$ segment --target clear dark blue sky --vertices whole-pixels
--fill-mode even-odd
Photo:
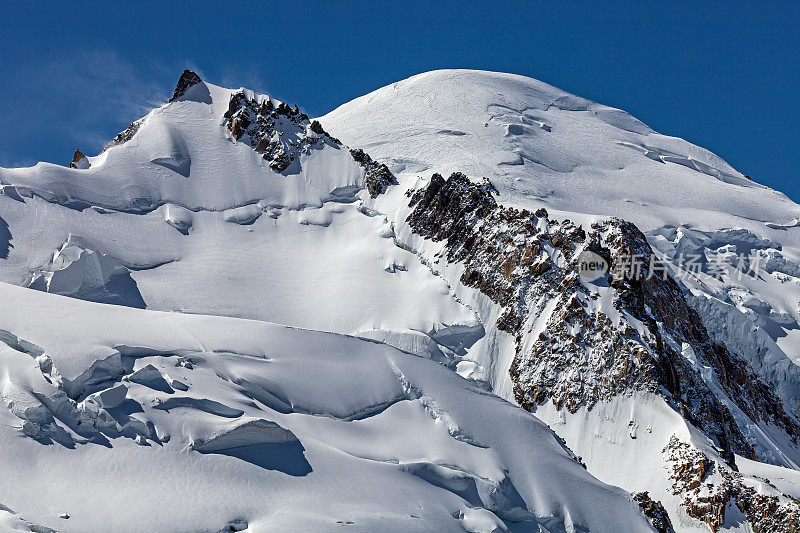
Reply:
[[[3,2],[0,8],[0,166],[19,165],[41,160],[66,164],[77,146],[92,154],[126,125],[168,98],[183,67],[193,68],[212,83],[238,87],[244,85],[299,104],[311,115],[320,115],[357,96],[425,70],[459,67],[511,72],[534,77],[590,99],[627,110],[662,133],[680,136],[714,151],[742,171],[800,201],[800,176],[795,161],[800,142],[800,2],[632,2],[628,4],[609,2],[394,2],[378,7],[372,2],[305,2],[218,3],[197,2],[174,7],[171,2],[64,3]]]

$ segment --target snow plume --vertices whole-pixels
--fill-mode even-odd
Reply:
[[[113,131],[164,102],[168,86],[166,74],[172,75],[175,69],[170,69],[154,64],[146,68],[137,67],[116,52],[105,50],[85,50],[67,55],[57,52],[54,58],[44,65],[27,65],[20,73],[20,86],[36,87],[36,93],[47,97],[39,97],[37,104],[38,119],[35,123],[25,119],[27,107],[9,110],[14,114],[20,115],[15,122],[18,135],[26,135],[25,128],[38,128],[43,123],[72,133],[75,145],[96,153],[108,140]],[[109,116],[119,121],[116,125],[109,123]],[[149,80],[163,78],[163,84]]]

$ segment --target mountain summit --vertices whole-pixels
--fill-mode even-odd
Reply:
[[[202,82],[202,81],[198,74],[190,70],[186,69],[182,74],[173,93],[173,94],[169,101],[172,102],[185,95],[186,91],[191,87]]]

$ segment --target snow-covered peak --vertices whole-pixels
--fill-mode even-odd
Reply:
[[[346,103],[320,119],[326,129],[352,147],[363,148],[398,174],[430,176],[434,171],[446,176],[454,172],[490,179],[500,191],[503,204],[523,207],[542,205],[552,209],[589,214],[621,217],[635,222],[643,231],[666,224],[690,223],[705,228],[719,224],[735,225],[740,219],[784,223],[800,215],[800,208],[781,194],[749,180],[716,155],[684,140],[660,134],[624,111],[593,102],[530,78],[518,75],[469,70],[440,70],[413,76]]]
[[[0,184],[21,189],[26,193],[38,195],[52,202],[66,204],[81,208],[92,206],[113,210],[146,212],[168,203],[180,205],[194,211],[203,210],[218,211],[263,202],[269,205],[297,208],[307,205],[320,205],[337,190],[356,190],[364,186],[365,170],[338,141],[327,136],[318,126],[314,132],[307,117],[284,103],[245,89],[227,89],[204,82],[194,73],[185,71],[170,101],[133,123],[113,140],[100,155],[87,158],[73,169],[43,162],[31,168],[0,169]],[[271,155],[279,154],[288,164],[275,166],[273,159],[262,157],[264,151],[240,138],[240,132],[233,130],[229,110],[233,102],[271,102],[277,123],[259,124],[267,129]]]
[[[633,490],[646,490],[664,502],[677,530],[693,529],[701,520],[715,527],[735,521],[735,512],[725,513],[725,499],[708,499],[707,488],[741,494],[737,503],[755,529],[774,530],[773,522],[790,523],[800,511],[789,499],[780,500],[793,509],[771,514],[743,500],[754,496],[731,481],[700,475],[704,490],[693,493],[681,490],[682,466],[671,480],[659,480],[672,438],[682,439],[680,426],[697,427],[709,439],[739,453],[795,469],[798,450],[796,406],[800,400],[800,378],[795,355],[800,344],[800,207],[782,194],[750,180],[713,153],[681,139],[661,135],[623,111],[598,104],[523,76],[466,70],[442,70],[419,75],[364,95],[319,119],[326,129],[351,146],[365,150],[396,173],[401,186],[374,201],[375,208],[392,216],[400,239],[452,280],[475,289],[504,309],[488,308],[468,291],[456,293],[480,312],[488,333],[469,350],[477,367],[467,360],[458,364],[471,378],[488,378],[494,391],[523,405],[547,421],[603,480]],[[583,285],[570,261],[585,250],[607,253],[592,232],[621,224],[628,239],[606,256],[612,260],[655,258],[664,261],[679,284],[656,288],[639,298],[620,284],[617,270],[600,280],[604,288]],[[643,352],[625,348],[646,323],[642,348],[673,354],[654,356],[656,375],[667,367],[655,388],[667,408],[639,434],[635,414],[618,415],[623,396],[635,395],[636,386],[622,379],[631,369],[644,370]],[[497,192],[478,216],[458,198],[487,179]],[[611,398],[594,405],[589,396],[595,385]],[[727,450],[714,468],[724,471],[734,454]],[[499,331],[512,332],[516,345],[507,345]],[[598,376],[587,364],[609,372],[609,380]],[[680,412],[680,424],[674,425],[666,414]],[[583,306],[578,292],[588,294],[584,311],[570,312]],[[766,420],[775,413],[784,429]],[[757,415],[750,405],[770,406]],[[752,275],[737,269],[737,265],[750,265]],[[697,402],[697,407],[679,407],[680,402]],[[719,430],[718,423],[731,424],[729,430]],[[631,405],[647,403],[638,397]],[[656,427],[665,432],[654,438]]]

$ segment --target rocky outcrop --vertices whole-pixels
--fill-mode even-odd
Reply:
[[[386,165],[373,160],[370,156],[360,149],[351,149],[350,152],[355,161],[359,163],[365,170],[365,183],[370,196],[374,198],[385,192],[390,185],[396,185],[397,181],[395,177],[391,172]],[[312,125],[312,131],[314,123],[319,124],[316,120]]]
[[[189,88],[197,84],[202,82],[201,78],[193,71],[186,69],[180,77],[172,96],[168,102],[172,102],[184,95]]]
[[[779,399],[750,369],[748,364],[711,340],[701,319],[663,265],[658,263],[644,235],[632,224],[615,218],[593,224],[587,231],[567,220],[553,220],[544,208],[533,213],[499,206],[495,198],[497,192],[488,180],[476,183],[458,172],[446,179],[435,173],[427,187],[410,194],[412,211],[406,220],[414,233],[444,244],[443,254],[447,261],[464,264],[460,282],[481,292],[504,309],[496,327],[515,336],[517,353],[510,370],[516,401],[529,411],[548,400],[574,414],[581,405],[591,409],[597,402],[637,391],[663,395],[668,404],[713,440],[725,462],[715,462],[690,446],[676,445],[665,451],[673,467],[676,494],[684,495],[687,513],[715,528],[724,522],[725,506],[734,499],[741,510],[760,509],[752,515],[753,525],[767,520],[764,510],[779,505],[759,494],[750,492],[736,471],[733,454],[758,459],[756,450],[739,425],[760,422],[782,429],[790,438],[798,439],[800,429],[795,419],[785,412]],[[594,285],[579,277],[580,257],[589,250],[611,268]],[[706,477],[715,469],[737,482],[708,484]],[[710,368],[723,392],[711,388],[701,369]],[[748,419],[734,418],[730,403]],[[656,514],[655,508],[643,498],[644,506]],[[601,295],[611,296],[600,305]]]
[[[257,96],[250,98],[241,91],[231,96],[228,109],[224,116],[226,126],[237,141],[246,142],[269,163],[270,168],[278,172],[285,172],[299,157],[301,153],[308,153],[311,149],[321,146],[325,139],[338,144],[336,140],[327,135],[321,127],[313,127],[307,116],[300,112],[297,106],[291,107],[285,103],[272,100],[269,96]]]
[[[710,474],[718,465],[701,452],[673,436],[663,451],[666,457],[670,470],[670,478],[673,482],[671,489],[672,493],[683,497],[683,505],[688,515],[704,522],[714,531],[724,523],[725,509],[731,495],[731,488],[729,483],[712,483],[708,478]]]
[[[779,496],[759,494],[751,487],[738,483],[733,485],[733,498],[738,508],[744,512],[753,529],[754,533],[800,533],[800,503],[796,499],[788,498],[783,495]],[[737,474],[733,474],[734,480]]]
[[[633,499],[640,507],[645,515],[649,520],[654,529],[659,533],[675,533],[668,515],[661,502],[653,501],[650,497],[648,492],[641,492],[633,495]]]
[[[435,173],[427,187],[412,194],[408,222],[413,232],[435,241],[445,241],[446,260],[465,264],[461,282],[482,292],[504,309],[497,327],[516,336],[517,354],[510,369],[518,403],[529,410],[548,399],[574,413],[584,403],[590,408],[598,401],[634,391],[668,392],[667,399],[680,414],[712,437],[730,462],[734,453],[755,458],[755,453],[723,400],[712,391],[688,355],[714,369],[728,396],[751,420],[775,424],[792,436],[799,435],[797,423],[784,412],[780,402],[744,363],[710,339],[697,313],[689,306],[676,283],[658,268],[646,239],[634,225],[617,219],[594,224],[588,232],[568,221],[552,220],[543,208],[535,213],[499,206],[494,197],[496,192],[490,182],[474,183],[458,172],[447,180]],[[590,250],[606,259],[612,270],[607,277],[618,319],[614,320],[595,302],[598,297],[579,279],[577,263],[582,251]],[[624,260],[635,255],[642,262],[638,276],[625,275]],[[555,301],[548,317],[543,308]],[[541,331],[532,339],[532,330]]]
[[[182,74],[169,102],[175,101],[185,95],[187,90],[193,86],[202,82],[201,78],[195,73],[187,69]],[[124,144],[134,137],[142,125],[144,117],[132,123],[124,130],[118,134],[108,143],[103,147],[103,152],[112,147]]]
[[[713,440],[724,462],[714,459],[675,438],[663,452],[671,469],[674,494],[682,496],[685,512],[715,530],[724,523],[726,508],[734,504],[746,514],[755,531],[797,531],[798,504],[783,494],[765,495],[754,490],[736,470],[734,453],[758,460],[757,452],[738,424],[760,422],[781,428],[792,439],[800,435],[796,420],[785,412],[779,399],[754,374],[745,362],[711,340],[697,312],[689,306],[681,290],[657,261],[644,235],[631,223],[615,219],[594,223],[587,231],[567,220],[553,220],[544,208],[533,213],[497,205],[495,188],[487,180],[477,183],[457,172],[446,179],[435,173],[427,187],[410,194],[412,211],[406,220],[414,233],[444,244],[444,259],[464,264],[460,282],[485,294],[503,309],[497,328],[515,335],[517,352],[510,370],[516,401],[530,411],[546,400],[573,413],[582,405],[590,409],[599,401],[639,391],[663,395],[668,404]],[[611,268],[594,286],[579,277],[579,260],[587,250],[600,257]],[[665,509],[640,493],[635,498],[658,531],[672,531]],[[712,389],[699,369],[711,368],[722,391]],[[750,420],[737,420],[730,411],[729,401]],[[612,308],[597,303],[603,293],[611,296]]]
[[[688,303],[677,283],[669,275],[651,275],[651,271],[657,263],[644,235],[632,223],[615,221],[606,225],[610,230],[598,226],[599,231],[590,245],[610,256],[612,273],[624,270],[620,262],[633,255],[641,257],[642,271],[639,276],[611,276],[609,284],[617,290],[618,298],[615,304],[646,324],[655,341],[656,354],[668,356],[660,359],[671,366],[662,365],[662,383],[673,396],[688,406],[690,412],[716,413],[713,417],[718,423],[730,427],[725,409],[714,409],[707,400],[713,393],[704,389],[691,357],[696,357],[699,364],[711,367],[729,399],[752,421],[760,421],[777,426],[796,442],[800,434],[800,427],[795,419],[786,413],[780,400],[756,375],[745,361],[728,351],[724,345],[713,343],[699,315]],[[734,446],[735,452],[744,454],[745,448]],[[698,422],[697,417],[689,417],[690,422]],[[608,245],[604,248],[600,236]],[[678,408],[684,410],[679,401]],[[672,379],[673,372],[678,379]]]
[[[129,125],[126,129],[119,133],[108,143],[104,146],[103,151],[104,152],[110,148],[116,146],[123,144],[130,140],[138,131],[142,124],[144,119],[139,119]]]
[[[296,105],[292,107],[285,103],[274,100],[265,95],[256,95],[249,97],[242,92],[232,94],[228,109],[224,116],[226,126],[235,140],[247,143],[269,163],[270,168],[279,173],[293,173],[298,171],[300,156],[327,144],[343,149],[341,142],[327,133],[318,121],[310,121],[307,115],[301,113]],[[357,163],[364,168],[364,184],[372,198],[384,193],[388,186],[398,183],[396,179],[385,164],[378,163],[362,150],[350,150],[350,154]]]
[[[89,168],[90,164],[87,158],[80,150],[76,148],[73,158],[69,166],[70,168],[79,169],[85,169]]]
[[[507,210],[498,207],[493,195],[498,193],[487,179],[480,184],[473,184],[465,174],[453,173],[447,181],[439,174],[434,174],[427,188],[418,191],[411,197],[410,206],[415,207],[407,221],[414,232],[428,239],[446,242],[447,262],[463,262],[466,268],[460,280],[465,285],[478,289],[506,309],[498,327],[502,330],[513,332],[520,327],[525,310],[523,300],[532,279],[545,272],[543,253],[537,230],[537,217],[526,211]],[[498,231],[506,224],[508,231]],[[494,268],[487,268],[490,263]]]
[[[734,505],[744,513],[754,532],[759,533],[797,533],[800,529],[800,502],[790,496],[781,493],[766,480],[757,480],[768,485],[767,490],[771,490],[772,494],[761,493],[747,483],[751,481],[723,464],[712,460],[702,452],[673,436],[663,451],[667,459],[673,484],[671,488],[673,494],[683,496],[683,507],[688,515],[706,523],[712,531],[717,531],[725,522],[726,510]]]

